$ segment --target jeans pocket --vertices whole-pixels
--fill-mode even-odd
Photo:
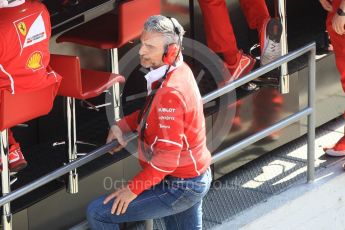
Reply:
[[[187,209],[191,207],[202,199],[202,197],[191,194],[188,190],[185,190],[182,195],[175,200],[172,204],[171,206],[173,210],[179,212]]]
[[[202,178],[198,178],[197,180],[191,180],[186,183],[186,190],[192,194],[196,196],[204,196],[208,191],[210,187],[212,180],[211,174],[208,170],[203,176]]]
[[[207,192],[209,189],[210,185],[209,183],[197,182],[192,182],[191,184],[190,182],[186,188],[186,191],[195,196],[199,196],[203,197]]]
[[[180,196],[173,202],[171,206],[174,211],[182,211],[187,209],[191,207],[202,199],[207,192],[209,188],[209,185],[207,184],[202,183],[198,182],[194,182],[188,181],[188,183],[180,183],[179,186],[179,191],[181,191],[182,192]]]

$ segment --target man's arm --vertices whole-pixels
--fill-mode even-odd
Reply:
[[[116,125],[123,131],[121,132],[126,132],[135,131],[137,129],[138,125],[138,118],[140,111],[141,110],[138,110],[126,116],[119,121],[118,121]]]
[[[344,12],[345,10],[345,0],[342,0],[340,6],[340,7]]]
[[[4,52],[4,39],[0,33],[0,64],[3,64],[1,63],[2,61],[2,56]]]
[[[184,99],[178,91],[165,88],[162,88],[157,96],[155,103],[152,108],[152,116],[156,119],[147,125],[151,132],[153,131],[155,137],[153,143],[148,147],[147,151],[152,150],[152,157],[145,168],[135,176],[129,184],[129,187],[134,194],[138,194],[147,189],[160,182],[165,176],[174,172],[178,164],[181,151],[183,146],[184,136],[184,117],[186,109],[185,106]]]
[[[326,11],[331,12],[333,9],[331,2],[332,1],[326,0],[319,0],[321,5],[322,5],[322,6]]]
[[[109,151],[112,154],[121,150],[127,144],[123,138],[123,133],[130,132],[128,131],[133,131],[137,128],[138,124],[137,125],[138,116],[140,111],[138,110],[133,113],[123,118],[115,124],[111,126],[108,135],[106,142],[107,143],[117,139],[120,145]]]
[[[334,9],[335,13],[336,12],[332,20],[332,27],[336,33],[340,35],[344,35],[345,33],[345,15],[342,14],[345,14],[345,0],[342,0],[340,4],[338,9]],[[337,12],[340,11],[339,13]]]

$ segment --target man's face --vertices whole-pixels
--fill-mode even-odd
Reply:
[[[162,58],[164,51],[164,38],[162,34],[154,32],[149,32],[143,31],[143,32],[140,38],[141,44],[140,51],[139,49],[140,61],[141,65],[145,68],[150,68],[150,67],[155,69],[163,65],[164,65]]]

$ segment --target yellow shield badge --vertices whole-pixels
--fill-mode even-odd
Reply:
[[[34,71],[39,69],[43,67],[42,62],[42,57],[41,53],[36,51],[37,52],[32,53],[28,59],[27,62],[27,67],[33,70]]]
[[[19,22],[17,25],[17,27],[20,32],[23,36],[26,36],[27,32],[27,30],[26,26],[24,22]]]

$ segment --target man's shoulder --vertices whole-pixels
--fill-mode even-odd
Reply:
[[[31,7],[29,8],[35,7],[37,9],[46,9],[46,8],[45,4],[44,4],[39,1],[27,1],[23,4],[25,4],[24,7]]]
[[[187,63],[183,62],[182,64],[175,69],[173,70],[172,75],[185,75],[187,74],[192,76],[192,78],[193,76],[194,78],[193,73],[191,69],[188,65]]]
[[[164,100],[168,99],[168,98],[172,99],[173,98],[178,99],[176,98],[181,98],[183,95],[178,88],[173,87],[169,86],[164,86],[158,90],[156,96]]]
[[[182,65],[173,70],[169,76],[168,77],[165,86],[176,89],[176,90],[181,91],[188,90],[188,88],[193,80],[194,81],[195,81],[193,73],[190,68],[186,63],[183,63]]]

